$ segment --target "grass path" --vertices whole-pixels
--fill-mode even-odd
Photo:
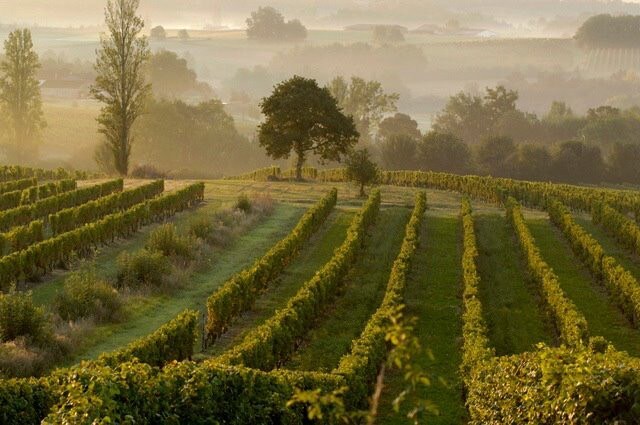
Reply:
[[[479,253],[478,266],[481,280],[480,287],[480,296],[489,330],[489,338],[498,355],[518,354],[529,350],[540,342],[550,343],[552,340],[546,326],[546,320],[539,306],[537,296],[527,280],[524,264],[514,235],[505,217],[497,215],[479,215],[475,218]]]
[[[460,224],[457,218],[428,215],[423,226],[420,245],[410,273],[405,296],[406,316],[418,318],[414,331],[423,348],[433,353],[433,359],[426,354],[416,359],[417,364],[432,377],[432,385],[420,394],[421,398],[433,402],[439,410],[439,416],[428,416],[426,424],[461,424],[466,416],[458,370],[461,359],[461,300],[460,295],[462,278],[460,265],[461,259]],[[387,369],[382,396],[380,401],[378,423],[388,425],[408,424],[406,409],[398,413],[393,412],[392,401],[404,388],[402,376],[399,371]]]
[[[187,308],[204,310],[206,299],[213,291],[235,273],[250,264],[290,231],[303,213],[305,209],[282,204],[277,206],[272,214],[251,231],[237,239],[226,248],[216,253],[211,265],[204,270],[193,275],[187,285],[171,295],[161,295],[150,297],[139,303],[126,322],[99,326],[87,340],[87,348],[69,362],[72,363],[82,359],[92,359],[104,352],[108,352],[119,348],[142,336],[149,334]]]
[[[578,309],[587,319],[589,331],[592,336],[602,336],[612,342],[616,348],[635,356],[640,355],[640,332],[632,328],[627,320],[620,311],[609,299],[606,293],[592,277],[573,252],[563,236],[552,224],[549,220],[529,220],[528,224],[544,259],[553,269],[559,278],[560,285],[567,295],[576,305]]]
[[[301,285],[312,277],[318,269],[330,260],[334,251],[342,242],[346,236],[346,231],[353,217],[353,212],[339,211],[331,216],[311,239],[296,259],[289,265],[280,278],[269,287],[256,301],[253,309],[234,322],[228,331],[202,354],[207,356],[220,354],[242,340],[248,332],[261,324],[274,314],[276,310],[284,307],[289,299],[298,291]]]
[[[377,223],[373,227],[364,252],[358,258],[351,271],[345,278],[347,282],[343,293],[336,300],[331,308],[317,323],[313,330],[309,332],[305,341],[283,368],[288,369],[311,371],[330,371],[336,367],[341,357],[350,349],[352,340],[358,337],[371,315],[379,305],[383,297],[392,264],[398,254],[404,235],[404,231],[410,212],[407,208],[392,207],[381,210]]]

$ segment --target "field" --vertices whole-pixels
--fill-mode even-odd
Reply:
[[[414,172],[384,173],[383,185],[370,191],[368,199],[359,199],[355,186],[340,181],[340,171],[307,171],[316,178],[305,182],[263,181],[274,169],[254,172],[252,178],[201,182],[93,179],[81,174],[4,168],[0,187],[3,252],[0,261],[0,330],[4,341],[0,347],[0,417],[7,423],[83,423],[87,420],[163,417],[161,422],[204,423],[212,419],[227,423],[300,423],[310,405],[324,411],[321,423],[345,419],[332,403],[315,395],[334,393],[350,412],[376,407],[378,424],[410,423],[406,414],[426,401],[436,408],[421,412],[429,423],[496,423],[497,418],[512,423],[575,423],[568,417],[580,417],[579,423],[637,419],[633,405],[638,384],[640,267],[637,241],[625,235],[640,231],[634,220],[640,201],[635,192]],[[410,343],[395,341],[390,320],[403,305],[399,323],[411,324]],[[400,368],[384,361],[411,348],[410,360]],[[11,192],[37,192],[30,202],[14,205]],[[409,386],[408,369],[429,379]],[[409,388],[405,401],[395,411],[394,399]],[[21,328],[6,315],[24,315]],[[582,386],[572,387],[578,369]],[[109,296],[97,289],[107,284]],[[578,393],[585,402],[572,403]]]

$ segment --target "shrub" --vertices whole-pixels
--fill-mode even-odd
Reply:
[[[50,339],[51,333],[50,323],[42,307],[36,306],[33,302],[31,292],[18,292],[14,290],[9,293],[3,294],[0,293],[0,341],[6,342],[14,340],[19,337],[24,337],[36,343],[45,343]]]
[[[186,260],[193,259],[193,245],[189,238],[178,235],[175,225],[171,224],[164,224],[152,231],[146,243],[146,248],[151,251],[157,251],[166,256],[176,256]]]
[[[192,237],[200,239],[206,242],[211,244],[215,239],[215,234],[220,226],[216,225],[214,221],[209,218],[205,217],[200,217],[191,221],[189,225],[189,229],[188,234]]]
[[[156,179],[163,179],[167,177],[167,173],[159,169],[152,165],[147,164],[145,165],[136,165],[130,173],[131,177],[135,178]]]
[[[99,279],[93,271],[81,271],[71,274],[66,280],[62,292],[58,293],[54,302],[54,307],[58,314],[62,319],[75,321],[79,319],[92,317],[99,322],[114,320],[121,311],[122,304],[117,292],[111,285]]]
[[[250,211],[251,213],[252,206],[251,202],[247,196],[248,195],[242,194],[238,197],[234,208],[248,214]]]
[[[165,276],[171,272],[171,265],[169,261],[161,252],[142,249],[132,254],[125,252],[118,257],[118,275],[117,279],[119,287],[138,288],[146,286],[159,287],[165,283]]]

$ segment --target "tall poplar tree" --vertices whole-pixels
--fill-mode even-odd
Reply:
[[[122,175],[128,175],[130,153],[134,140],[132,128],[137,118],[142,114],[152,87],[145,80],[144,66],[150,56],[147,38],[139,35],[144,27],[144,21],[136,14],[140,0],[109,0],[105,12],[105,21],[108,28],[108,34],[102,36],[95,66],[97,73],[96,80],[91,90],[93,97],[104,104],[97,120],[100,126],[99,131],[106,137],[105,146],[101,147],[102,152],[107,151],[111,153],[115,170]]]
[[[7,138],[6,153],[9,161],[20,163],[29,157],[35,155],[42,128],[46,125],[43,116],[39,82],[35,75],[40,66],[38,57],[34,50],[31,33],[28,29],[18,29],[10,33],[4,44],[4,58],[0,64],[0,108]]]

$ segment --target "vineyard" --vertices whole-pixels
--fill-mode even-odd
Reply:
[[[304,182],[292,182],[293,172],[272,167],[234,178],[203,182],[102,179],[81,173],[4,167],[0,177],[0,424],[164,423],[283,424],[334,423],[412,424],[407,415],[440,424],[565,423],[638,423],[640,396],[640,194],[633,191],[426,172],[381,172],[379,186],[360,199],[358,188],[346,181],[345,169],[303,169]]]

